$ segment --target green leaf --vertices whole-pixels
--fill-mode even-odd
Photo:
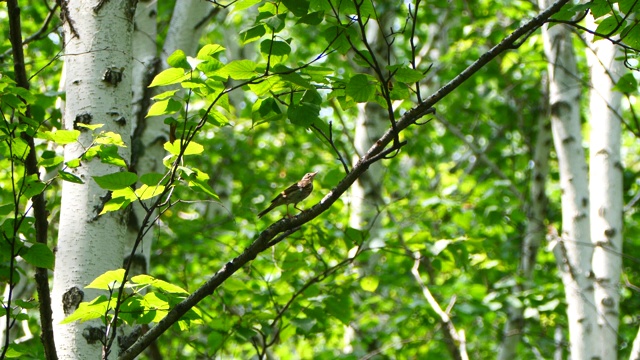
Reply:
[[[352,316],[351,302],[348,295],[345,295],[344,293],[336,296],[330,296],[326,298],[324,302],[327,313],[333,316],[339,320],[345,325],[347,325],[351,322]]]
[[[224,51],[226,49],[222,46],[217,44],[207,44],[201,48],[197,55],[197,58],[200,59],[205,60],[212,56],[216,54]]]
[[[48,269],[53,270],[54,264],[54,255],[50,248],[44,244],[38,243],[34,243],[31,247],[25,248],[26,250],[21,252],[20,255],[25,261],[34,266]]]
[[[14,211],[15,207],[16,206],[12,203],[8,203],[0,206],[0,216],[5,216]]]
[[[97,153],[102,163],[115,165],[119,167],[126,168],[126,163],[123,159],[118,152],[118,147],[114,145],[106,145],[100,146]]]
[[[75,175],[65,171],[59,170],[58,173],[61,178],[65,181],[68,181],[74,183],[80,184],[84,184],[83,180],[79,178],[79,177]]]
[[[198,143],[191,141],[187,146],[185,150],[183,155],[196,155],[201,153],[204,151],[204,147]],[[164,149],[173,155],[178,155],[181,149],[181,145],[180,141],[174,141],[173,143],[167,142],[164,145]]]
[[[124,278],[125,270],[123,269],[119,269],[115,270],[111,270],[104,273],[99,276],[88,285],[85,287],[87,288],[105,290],[109,290],[113,289],[121,283]]]
[[[214,125],[219,126],[219,127],[227,125],[229,123],[229,119],[220,112],[215,110],[211,110],[207,115],[207,122]]]
[[[181,68],[186,70],[190,70],[191,68],[188,62],[187,63],[187,58],[186,54],[181,50],[179,49],[175,51],[167,58],[167,62],[171,67],[176,68]]]
[[[96,183],[102,188],[110,191],[121,189],[128,187],[136,182],[138,178],[136,174],[131,172],[118,172],[114,173],[101,176],[94,176],[93,178]]]
[[[169,68],[156,75],[149,87],[164,86],[178,83],[189,78],[189,75],[185,75],[185,70],[180,68]]]
[[[282,0],[282,2],[294,15],[298,17],[306,15],[308,11],[309,7],[309,1],[307,0]]]
[[[171,98],[167,99],[158,101],[151,105],[147,114],[146,117],[167,115],[176,113],[182,109],[182,104],[179,102]]]
[[[609,0],[595,0],[591,2],[590,7],[589,7],[592,14],[596,19],[601,17],[602,16],[610,13],[612,9],[610,3],[609,5]]]
[[[260,45],[260,51],[262,55],[265,60],[270,57],[272,64],[277,64],[285,61],[288,57],[291,51],[291,47],[288,43],[281,41],[263,40]]]
[[[169,90],[161,93],[157,95],[152,97],[153,100],[164,100],[173,97],[179,90],[180,89],[176,89],[172,90]]]
[[[614,35],[619,32],[623,28],[619,24],[619,19],[613,15],[606,18],[600,22],[595,31],[595,32],[604,36],[610,36]],[[616,31],[616,26],[618,28]],[[601,37],[597,39],[602,39]]]
[[[244,31],[241,31],[239,35],[243,45],[244,45],[257,40],[261,38],[262,36],[266,34],[266,30],[264,26],[265,25],[260,24]]]
[[[167,180],[167,178],[165,174],[157,173],[148,173],[141,175],[139,181],[144,184],[149,185],[157,185],[164,181],[162,179]]]
[[[288,90],[288,84],[281,79],[280,76],[270,76],[257,83],[249,84],[250,90],[254,92],[258,96],[263,96],[268,94],[272,92],[278,92]]]
[[[397,81],[409,84],[415,83],[425,78],[425,75],[420,72],[420,71],[409,68],[403,67],[398,69],[395,73],[394,77]]]
[[[188,174],[186,178],[188,181],[188,185],[191,189],[202,192],[208,195],[215,200],[219,200],[220,199],[208,183],[209,177],[207,174],[198,170],[195,170]]]
[[[373,57],[369,51],[367,50],[359,50],[357,55],[354,55],[353,59],[356,64],[364,68],[370,68],[373,63]]]
[[[622,13],[627,14],[634,9],[634,6],[638,5],[638,4],[637,0],[619,0],[618,3],[619,8]],[[640,9],[636,8],[638,12]]]
[[[633,73],[627,73],[621,77],[615,85],[614,89],[625,94],[634,93],[638,91],[638,83]]]
[[[283,30],[285,24],[284,20],[287,14],[279,14],[271,16],[273,13],[260,13],[259,18],[262,18],[263,23],[272,31],[277,33]],[[264,18],[263,15],[270,15]]]
[[[297,332],[301,332],[303,334],[310,334],[312,330],[316,325],[318,323],[318,319],[312,318],[295,318],[297,319],[292,319],[291,322],[295,325]]]
[[[81,160],[79,159],[73,159],[65,163],[66,166],[73,169],[79,167],[81,164]]]
[[[39,160],[38,165],[47,168],[51,168],[59,165],[64,162],[64,157],[60,156],[53,156],[55,157],[47,158],[43,158]]]
[[[24,178],[25,184],[22,195],[28,198],[30,198],[41,193],[45,190],[46,185],[40,181],[37,174],[27,176],[28,177]]]
[[[76,142],[80,134],[80,130],[58,130],[54,132],[48,131],[38,133],[37,138],[40,138],[53,141],[59,144],[64,145],[71,143]]]
[[[261,0],[238,0],[237,2],[233,3],[234,6],[232,12],[241,11],[261,2]]]
[[[156,185],[148,186],[150,185],[143,184],[141,187],[135,190],[135,193],[140,200],[146,200],[156,196],[158,196],[162,194],[166,186],[162,185]]]
[[[293,105],[288,108],[287,115],[291,122],[293,124],[305,127],[311,126],[315,121],[319,119],[319,114],[321,109],[319,105],[308,103],[302,103],[299,105]]]
[[[117,190],[112,191],[112,199],[124,198],[131,202],[138,200],[134,191],[131,187],[127,187]]]
[[[117,211],[125,208],[133,201],[126,197],[115,197],[112,193],[112,198],[104,204],[103,208],[99,215],[105,214],[109,212]],[[129,188],[125,188],[131,190],[132,194],[134,192]],[[135,200],[135,195],[134,198]]]
[[[224,77],[229,77],[236,80],[245,80],[254,78],[258,75],[256,71],[257,64],[250,60],[235,60],[226,65],[221,69],[217,71],[217,74]]]
[[[16,94],[26,102],[29,104],[33,104],[35,102],[36,98],[30,91],[24,88],[20,87],[17,87],[13,88],[14,93]]]
[[[637,31],[638,24],[634,22],[629,22],[620,33],[623,42],[627,45],[635,49],[640,49],[640,31]],[[638,58],[637,53],[635,58]]]
[[[379,279],[376,277],[370,276],[369,276],[362,278],[360,281],[360,285],[363,290],[369,292],[375,292],[379,284]]]
[[[117,133],[108,131],[110,132],[102,132],[96,137],[95,142],[95,143],[100,144],[110,144],[115,145],[121,147],[126,147],[126,145],[122,139],[121,135]]]
[[[324,11],[316,11],[303,16],[296,22],[296,24],[300,24],[300,23],[312,25],[319,25],[324,19]]]
[[[315,89],[315,88],[308,79],[304,78],[300,74],[296,72],[291,72],[293,73],[285,74],[279,74],[278,76],[284,80],[291,83],[292,84],[304,89]],[[275,67],[274,70],[276,70]]]
[[[357,74],[352,77],[347,85],[345,92],[349,96],[356,102],[366,102],[371,100],[374,98],[376,89],[375,84],[373,78],[367,75],[363,74]]]
[[[226,334],[223,335],[223,334],[217,331],[210,331],[208,335],[207,334],[207,338],[206,345],[207,343],[207,348],[214,353],[216,353],[222,346],[226,338]]]
[[[131,279],[134,283],[146,285],[150,285],[165,292],[170,293],[189,295],[187,291],[182,288],[178,286],[145,274],[146,275],[140,275],[132,277]]]
[[[30,150],[25,140],[19,137],[17,138],[11,138],[10,141],[12,152],[12,156],[19,159],[24,159],[29,152]]]

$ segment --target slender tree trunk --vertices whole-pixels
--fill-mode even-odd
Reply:
[[[380,237],[380,222],[378,216],[384,202],[381,194],[384,167],[379,163],[371,165],[367,171],[351,186],[349,200],[350,208],[349,227],[364,231],[366,242],[362,245],[368,248],[372,244],[377,247],[382,246],[385,240]],[[352,160],[355,165],[360,158],[385,131],[389,122],[387,109],[375,103],[357,104],[358,112],[356,118],[353,145],[356,150]],[[367,23],[366,34],[364,34],[371,45],[378,60],[382,65],[387,63],[388,50],[384,41],[383,32],[390,27],[384,20],[390,20],[392,16],[383,16],[380,23],[372,20]],[[357,336],[354,328],[346,326],[343,341],[345,345],[343,350],[346,354],[354,352],[353,341]],[[366,274],[373,271],[372,266],[378,263],[379,254],[372,254],[367,264],[362,264],[362,272]],[[372,68],[364,70],[375,76]]]
[[[373,241],[378,240],[379,225],[376,221],[380,206],[384,203],[381,196],[381,186],[383,174],[383,167],[379,164],[373,164],[368,170],[350,189],[350,210],[349,226],[356,229],[364,230],[368,232],[367,238]],[[388,111],[375,103],[369,104],[358,104],[358,113],[356,117],[354,141],[355,154],[353,160],[355,164],[359,159],[386,130],[388,122]],[[386,24],[380,24],[371,20],[368,24],[366,37],[376,50],[374,55],[385,65],[388,51],[385,46],[382,31],[389,28]]]
[[[65,146],[64,155],[66,161],[78,158],[92,143],[94,134],[102,131],[118,133],[128,147],[118,149],[120,155],[129,162],[130,154],[129,140],[131,131],[131,48],[132,20],[135,9],[135,1],[112,1],[100,2],[79,0],[71,3],[63,2],[64,15],[66,99],[64,119],[64,128],[68,130],[77,129],[81,132],[78,142]],[[99,216],[105,203],[110,197],[110,192],[99,187],[92,177],[123,171],[120,167],[102,163],[97,157],[90,161],[83,161],[79,167],[67,170],[83,180],[83,184],[63,182],[61,208],[52,300],[53,304],[56,345],[60,359],[96,359],[110,355],[102,353],[105,331],[104,324],[99,321],[77,322],[61,325],[60,321],[73,312],[82,300],[88,301],[96,297],[99,293],[83,288],[100,274],[121,267],[126,227],[124,212],[114,212]],[[100,129],[93,131],[79,127],[79,123],[105,125]],[[117,355],[117,345],[110,350]]]
[[[554,145],[558,159],[560,175],[562,214],[562,234],[557,237],[556,254],[565,290],[569,326],[571,359],[588,359],[595,355],[596,333],[596,311],[593,303],[594,295],[591,262],[593,250],[590,245],[589,199],[587,166],[582,141],[579,103],[581,90],[572,41],[572,35],[568,28],[562,25],[552,27],[544,26],[542,30],[550,80],[550,100]],[[546,8],[547,2],[542,0],[539,5]]]
[[[622,259],[623,172],[621,156],[621,133],[620,108],[622,94],[612,88],[619,79],[624,70],[622,62],[614,58],[621,55],[616,46],[604,39],[594,42],[589,41],[587,52],[591,76],[591,85],[589,109],[591,130],[590,139],[590,179],[589,187],[591,199],[590,217],[591,221],[591,240],[594,246],[592,263],[595,279],[595,305],[598,311],[599,353],[602,359],[617,360],[620,291],[619,293]],[[591,20],[592,29],[596,27]]]
[[[530,289],[533,282],[534,268],[539,247],[545,237],[546,229],[544,223],[547,207],[547,197],[545,191],[549,167],[549,155],[552,141],[547,112],[543,112],[538,119],[536,135],[533,151],[533,167],[531,175],[530,194],[527,215],[527,222],[523,240],[522,253],[520,261],[520,274],[524,282],[515,288],[518,293]],[[523,303],[518,306],[510,305],[508,309],[509,317],[505,325],[504,336],[498,357],[499,360],[509,360],[517,357],[517,346],[521,339],[525,324]]]
[[[147,121],[146,116],[151,100],[151,91],[148,87],[157,72],[159,60],[157,56],[157,46],[156,42],[157,32],[157,1],[139,1],[135,16],[135,29],[133,35],[133,60],[132,109],[133,118],[132,135],[132,149],[130,169],[140,176],[153,172],[162,172],[164,168],[160,160],[163,153],[159,153],[158,149],[162,150],[163,141],[149,141],[150,137],[154,139],[162,138],[162,133],[153,131],[159,125]],[[149,265],[150,253],[153,240],[153,231],[148,231],[133,257],[131,276],[147,272]],[[127,262],[141,226],[140,222],[144,217],[146,212],[139,203],[133,203],[128,224],[128,234],[124,254],[125,258],[124,266]]]

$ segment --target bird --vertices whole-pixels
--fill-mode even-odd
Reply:
[[[278,206],[285,204],[287,205],[287,216],[289,216],[289,204],[294,204],[294,208],[300,211],[303,211],[297,207],[297,204],[309,196],[313,189],[313,180],[318,171],[305,174],[301,180],[293,184],[276,196],[271,202],[270,206],[258,214],[258,218],[260,218]]]

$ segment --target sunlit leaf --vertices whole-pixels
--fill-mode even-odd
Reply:
[[[164,86],[173,84],[178,83],[189,78],[189,75],[185,75],[185,70],[181,68],[169,68],[156,75],[149,87]]]
[[[117,269],[108,271],[102,274],[95,279],[88,285],[85,287],[88,288],[106,290],[114,289],[116,285],[117,287],[124,279],[125,269]]]

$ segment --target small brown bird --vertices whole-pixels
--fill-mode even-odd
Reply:
[[[313,189],[313,180],[317,173],[317,172],[305,174],[303,178],[298,182],[291,185],[272,200],[269,207],[258,214],[259,219],[260,218],[278,206],[285,204],[287,205],[287,216],[289,216],[289,204],[294,204],[294,208],[301,211],[301,209],[297,208],[297,204],[309,196]]]

